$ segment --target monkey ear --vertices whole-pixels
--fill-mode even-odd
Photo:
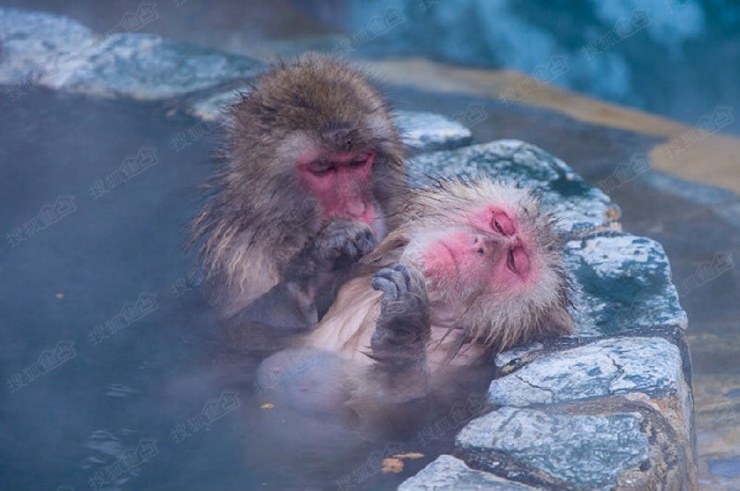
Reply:
[[[377,266],[384,267],[388,265],[384,262],[391,264],[395,264],[398,260],[403,249],[409,242],[408,238],[401,228],[392,232],[371,251],[361,259],[361,263],[368,266]],[[384,259],[386,261],[381,263]]]

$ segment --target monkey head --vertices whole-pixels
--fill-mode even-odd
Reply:
[[[323,224],[338,217],[369,224],[379,239],[387,229],[385,218],[394,206],[390,202],[404,185],[399,179],[403,166],[403,150],[387,104],[376,89],[358,72],[338,60],[308,54],[293,62],[280,65],[259,78],[253,88],[230,111],[230,154],[235,177],[241,177],[251,187],[243,192],[279,198],[282,202],[257,203],[243,197],[257,213],[261,207],[277,208],[282,217],[264,210],[272,220],[268,227],[281,226],[316,233]],[[286,209],[294,210],[292,214],[285,214]]]
[[[200,243],[201,258],[213,290],[212,296],[225,316],[233,316],[281,282],[305,276],[307,283],[297,289],[321,293],[322,298],[317,300],[311,295],[296,303],[317,304],[319,314],[329,307],[336,289],[347,279],[348,267],[398,224],[400,204],[407,190],[403,148],[388,105],[380,94],[361,73],[337,59],[306,54],[294,61],[278,64],[259,77],[248,92],[228,110],[225,118],[226,132],[223,153],[227,165],[208,184],[212,197],[194,221],[191,244]],[[282,285],[292,292],[298,287]]]
[[[457,180],[441,183],[435,188],[421,191],[410,202],[404,213],[409,221],[385,240],[365,261],[371,263],[388,254],[388,247],[396,247],[397,262],[414,267],[424,276],[429,299],[432,326],[465,330],[465,340],[499,351],[544,336],[572,333],[573,321],[567,310],[569,283],[565,272],[558,242],[553,231],[553,218],[539,212],[539,199],[529,191],[484,180],[473,183]]]

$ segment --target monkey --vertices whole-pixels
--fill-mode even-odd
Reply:
[[[398,404],[422,398],[453,380],[456,373],[484,364],[494,354],[534,340],[572,334],[574,321],[568,310],[570,282],[564,268],[559,239],[554,230],[554,216],[540,212],[540,198],[536,193],[488,178],[476,181],[461,179],[439,181],[432,187],[415,191],[402,211],[404,222],[360,260],[358,274],[341,288],[333,305],[316,328],[301,339],[301,348],[275,353],[260,365],[260,380],[275,388],[288,386],[295,388],[296,404],[327,410],[338,404],[352,408],[359,414],[373,406]]]
[[[226,136],[223,154],[228,164],[206,186],[212,197],[193,221],[190,245],[200,243],[200,256],[213,299],[225,319],[287,329],[303,330],[316,324],[329,307],[340,285],[346,281],[353,265],[398,223],[397,213],[407,188],[403,147],[388,104],[376,87],[360,72],[338,59],[309,53],[289,62],[281,62],[256,79],[248,92],[226,111]]]

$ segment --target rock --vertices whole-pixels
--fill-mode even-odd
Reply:
[[[473,140],[470,130],[458,122],[437,114],[425,112],[418,112],[396,111],[395,118],[405,144],[420,152],[428,152],[440,150],[448,150],[472,144]]]
[[[466,462],[472,462],[498,474],[521,477],[547,487],[561,487],[565,489],[589,489],[610,488],[628,470],[637,471],[648,462],[649,452],[647,436],[641,431],[642,416],[638,413],[611,415],[569,415],[553,414],[536,410],[505,407],[474,420],[461,431],[456,440],[456,446]]]
[[[0,41],[2,45],[2,55],[0,63],[0,83],[26,85],[15,90],[21,95],[37,85],[104,96],[126,96],[139,99],[158,99],[172,97],[212,87],[233,80],[248,78],[254,74],[260,63],[245,57],[167,40],[151,34],[119,33],[95,37],[89,29],[66,17],[42,13],[11,9],[0,9]]]
[[[676,289],[672,282],[669,262],[661,245],[651,239],[623,234],[597,234],[583,239],[568,242],[565,247],[565,256],[568,263],[568,270],[574,281],[575,293],[570,297],[575,307],[572,311],[577,325],[577,333],[584,336],[622,333],[629,330],[662,325],[674,325],[685,329],[687,325],[686,313],[680,306]]]
[[[566,164],[535,146],[518,140],[500,140],[489,143],[470,146],[457,149],[423,154],[413,159],[409,165],[409,172],[412,182],[419,187],[429,184],[426,176],[443,176],[493,177],[499,180],[516,183],[518,187],[528,187],[542,192],[542,211],[555,214],[559,220],[556,229],[560,231],[580,235],[600,230],[620,229],[616,221],[620,215],[620,210],[602,191],[589,185]]]
[[[488,393],[490,402],[496,405],[522,407],[540,404],[555,404],[638,392],[657,399],[669,395],[676,395],[683,387],[681,352],[676,346],[662,338],[638,338],[620,337],[598,341],[588,345],[555,353],[549,356],[537,359],[518,370],[491,383]]]
[[[81,51],[75,58],[60,63],[52,72],[42,74],[42,82],[50,87],[105,96],[126,96],[138,99],[158,99],[172,97],[212,87],[229,81],[251,77],[260,64],[248,58],[229,54],[218,51],[166,40],[152,34],[116,34],[105,38]]]
[[[413,477],[403,482],[397,491],[478,491],[482,490],[501,491],[535,491],[540,489],[500,478],[492,474],[472,469],[459,459],[448,455],[441,455]]]
[[[93,35],[90,29],[69,18],[36,12],[6,8],[0,8],[0,83],[10,85],[27,85],[24,90],[30,90],[32,85],[37,84],[40,77],[63,60],[78,55],[93,43]]]

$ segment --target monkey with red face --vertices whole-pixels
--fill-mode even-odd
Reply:
[[[528,191],[485,180],[474,183],[462,181],[441,182],[437,187],[416,192],[402,212],[406,222],[388,235],[375,249],[361,260],[364,272],[342,287],[332,307],[317,328],[304,339],[300,357],[313,357],[316,371],[329,366],[334,373],[324,378],[330,383],[311,385],[317,374],[308,372],[288,373],[286,360],[296,367],[295,351],[278,352],[261,365],[261,380],[287,381],[295,376],[304,402],[323,404],[322,398],[360,408],[368,405],[401,402],[424,396],[436,387],[443,386],[458,368],[481,364],[493,354],[533,340],[572,333],[573,321],[567,309],[569,285],[550,216],[540,213],[538,200]]]
[[[210,186],[213,196],[193,223],[193,242],[201,242],[201,257],[224,316],[241,322],[300,329],[314,325],[331,304],[339,286],[348,278],[350,267],[396,225],[399,200],[407,190],[403,162],[403,147],[390,115],[388,104],[362,74],[336,59],[308,55],[276,67],[260,77],[249,92],[227,112],[226,169],[214,178]]]

